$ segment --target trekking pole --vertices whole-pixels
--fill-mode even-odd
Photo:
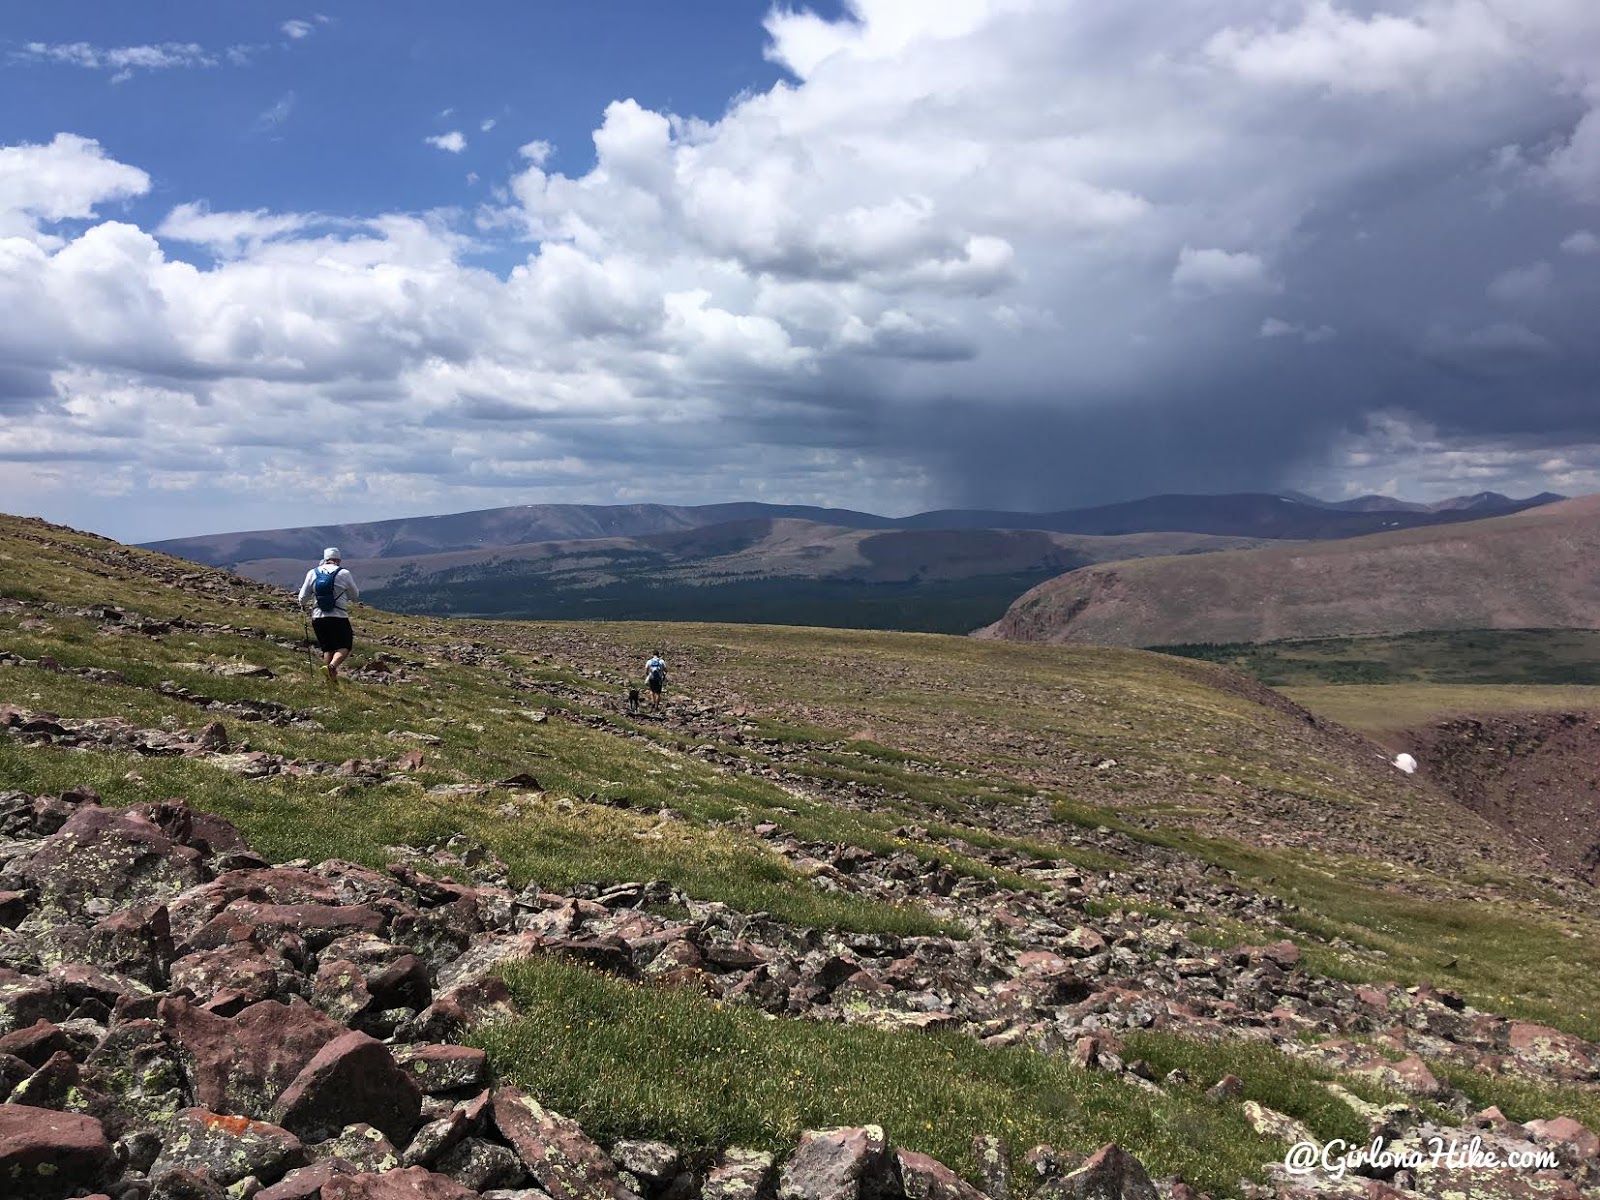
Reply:
[[[313,646],[309,620],[304,609],[302,608],[303,629],[304,639],[309,661],[315,675],[318,664]]]

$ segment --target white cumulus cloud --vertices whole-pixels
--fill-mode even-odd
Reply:
[[[454,154],[458,154],[464,151],[467,144],[464,134],[459,131],[453,130],[441,135],[429,136],[424,139],[426,143],[437,148]]]

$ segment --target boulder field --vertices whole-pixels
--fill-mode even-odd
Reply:
[[[995,1045],[1023,1044],[1150,1089],[1176,1084],[1123,1055],[1118,1033],[1145,1028],[1239,1037],[1310,1028],[1341,1032],[1301,1051],[1429,1102],[1431,1119],[1411,1104],[1368,1105],[1346,1092],[1340,1097],[1395,1146],[1474,1136],[1498,1151],[1548,1149],[1557,1165],[1545,1171],[1489,1173],[1401,1168],[1350,1176],[1277,1174],[1241,1195],[1455,1196],[1576,1198],[1600,1181],[1596,1135],[1569,1118],[1518,1126],[1494,1110],[1478,1113],[1430,1071],[1423,1056],[1584,1086],[1600,1080],[1600,1048],[1555,1030],[1491,1016],[1435,989],[1350,984],[1306,974],[1292,941],[1214,951],[1185,942],[1176,928],[1132,913],[1096,919],[1082,903],[1094,885],[1066,868],[1026,865],[1044,886],[1032,893],[934,871],[906,856],[803,843],[770,826],[760,834],[814,877],[885,896],[914,885],[936,912],[973,930],[968,939],[818,932],[690,899],[660,881],[550,892],[508,886],[503,863],[459,839],[432,849],[399,848],[385,871],[336,860],[269,865],[225,821],[172,801],[113,810],[82,788],[53,797],[0,792],[0,1197],[22,1200],[466,1200],[1003,1200],[1033,1192],[1050,1199],[1186,1200],[1195,1194],[1179,1179],[1154,1180],[1123,1147],[1034,1148],[1016,1157],[996,1138],[978,1147],[982,1189],[926,1156],[891,1145],[877,1126],[808,1131],[785,1157],[733,1146],[710,1158],[647,1140],[598,1145],[577,1124],[491,1072],[484,1052],[453,1041],[474,1023],[514,1015],[513,999],[495,969],[512,958],[558,954],[624,978],[693,989],[782,1017],[957,1030]],[[1155,877],[1150,885],[1188,891],[1190,904],[1246,903],[1222,885]],[[1306,1135],[1291,1118],[1247,1102],[1247,1119],[1289,1142]],[[14,709],[7,727],[58,736]],[[1219,1098],[1238,1091],[1231,1077],[1214,1084]]]

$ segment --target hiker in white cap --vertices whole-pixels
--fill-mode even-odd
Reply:
[[[341,566],[341,553],[338,547],[327,547],[323,553],[323,562],[308,571],[299,593],[298,602],[302,610],[314,602],[311,622],[317,642],[323,654],[324,670],[330,686],[336,686],[339,667],[346,661],[354,645],[348,603],[359,598],[358,590],[349,571]]]

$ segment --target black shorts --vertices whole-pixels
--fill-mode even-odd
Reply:
[[[662,692],[664,685],[664,679],[657,677],[651,677],[646,680],[646,685],[651,692],[658,694]]]
[[[353,629],[349,619],[341,617],[319,617],[312,620],[312,626],[318,645],[324,653],[332,653],[339,650],[350,651],[353,647]]]

